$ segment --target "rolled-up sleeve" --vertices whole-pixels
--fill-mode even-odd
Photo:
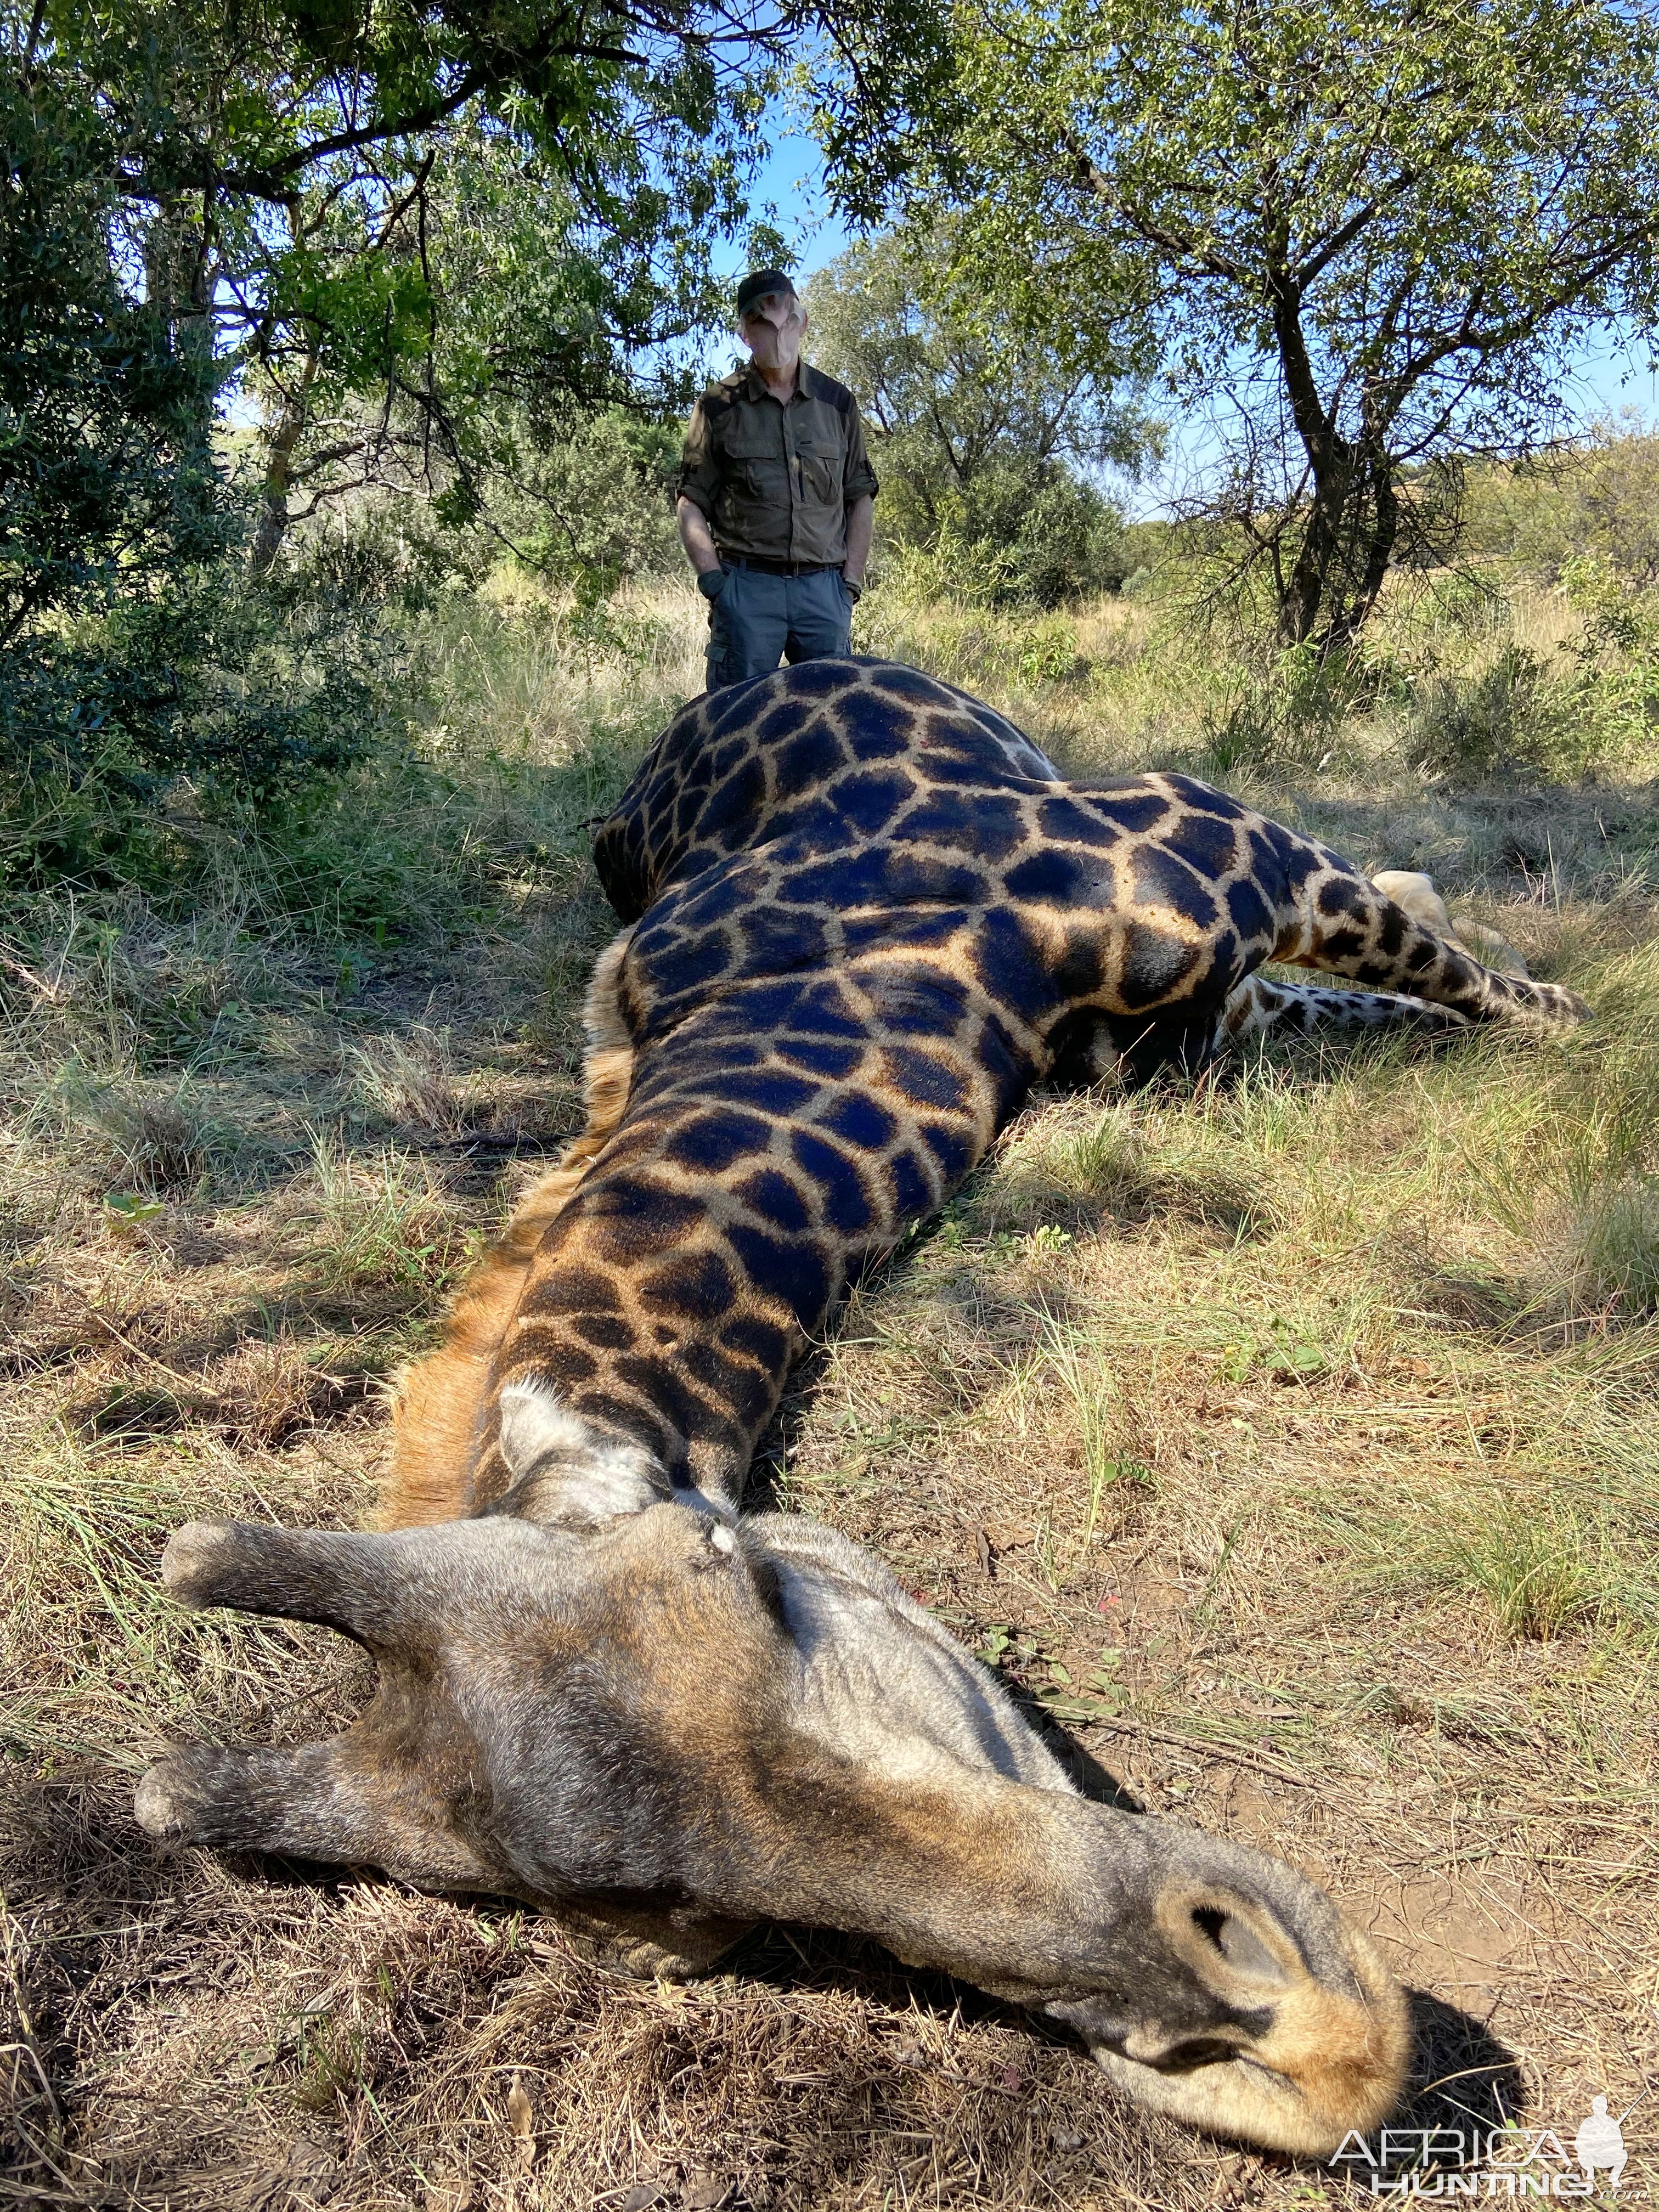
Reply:
[[[713,520],[719,479],[716,458],[709,431],[708,414],[704,400],[700,398],[694,408],[686,433],[676,486],[676,499],[684,497],[700,508],[705,516]]]
[[[848,506],[862,496],[874,497],[880,488],[867,453],[864,429],[856,399],[848,406],[847,419],[847,445],[843,479],[843,496]]]

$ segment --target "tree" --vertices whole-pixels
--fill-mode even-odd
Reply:
[[[1104,464],[1138,468],[1155,434],[1141,416],[1117,398],[1108,376],[1060,360],[1052,348],[987,331],[973,313],[976,303],[936,280],[937,253],[922,256],[913,240],[890,232],[849,249],[812,280],[808,289],[813,361],[859,392],[884,492],[878,515],[884,538],[933,552],[946,538],[970,557],[989,596],[1049,605],[1121,577],[1115,556],[1122,521],[1095,480]]]
[[[74,85],[105,127],[125,252],[170,325],[174,351],[217,358],[222,380],[241,376],[264,410],[262,509],[251,556],[257,573],[274,561],[296,494],[302,511],[368,481],[413,482],[463,507],[477,502],[478,471],[511,449],[491,409],[504,393],[541,411],[590,410],[639,395],[630,368],[642,349],[660,363],[716,310],[709,246],[740,222],[775,24],[741,0],[394,0],[366,10],[325,0],[210,0],[188,10],[162,0],[42,0],[29,35],[54,78]]]
[[[0,153],[8,187],[0,197],[0,649],[12,646],[45,618],[71,618],[104,599],[118,580],[130,586],[219,545],[224,521],[219,483],[200,436],[201,410],[211,390],[211,372],[171,346],[166,319],[151,301],[133,300],[120,287],[108,250],[110,149],[96,113],[17,68],[0,70]]]
[[[842,27],[823,86],[818,121],[839,198],[867,220],[893,207],[924,231],[957,213],[952,267],[1033,337],[1117,360],[1138,343],[1188,406],[1224,397],[1232,410],[1231,511],[1246,535],[1245,562],[1269,568],[1282,641],[1339,644],[1354,635],[1427,515],[1401,474],[1458,453],[1523,453],[1558,421],[1563,356],[1599,320],[1625,317],[1652,327],[1659,203],[1659,40],[1651,8],[1598,0],[1212,0],[1160,10],[1132,0],[940,0],[941,12],[902,66],[875,66],[858,24]]]

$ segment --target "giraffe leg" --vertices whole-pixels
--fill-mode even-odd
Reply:
[[[1309,1035],[1320,1029],[1374,1030],[1413,1024],[1429,1033],[1462,1032],[1473,1025],[1466,1015],[1415,996],[1367,991],[1350,991],[1285,982],[1255,974],[1237,984],[1226,998],[1214,1039],[1217,1048],[1225,1050],[1264,1036]]]
[[[1341,975],[1372,988],[1408,994],[1475,1022],[1500,1021],[1545,1033],[1563,1032],[1589,1017],[1590,1010],[1577,994],[1560,987],[1487,969],[1456,943],[1438,934],[1334,856],[1318,849],[1320,864],[1304,876],[1287,914],[1282,912],[1279,935],[1269,958]]]

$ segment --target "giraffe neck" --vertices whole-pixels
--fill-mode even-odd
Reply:
[[[769,1036],[756,1000],[776,997],[772,978],[728,992],[713,1013],[683,1024],[661,1066],[645,1058],[614,1135],[542,1235],[495,1353],[472,1486],[473,1510],[513,1496],[518,1510],[549,1498],[548,1469],[588,1470],[559,1478],[601,1503],[613,1481],[735,1506],[756,1446],[776,1408],[791,1365],[820,1331],[851,1275],[938,1205],[980,1159],[1042,1066],[1040,1042],[1013,1034],[975,994],[944,980],[928,960],[878,953],[830,978],[801,978],[784,1021],[769,1003]]]

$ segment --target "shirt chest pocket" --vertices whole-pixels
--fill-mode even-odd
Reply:
[[[802,494],[808,504],[837,506],[842,503],[845,459],[841,441],[831,430],[813,424],[797,434],[794,442]]]
[[[786,482],[786,461],[782,448],[780,423],[771,423],[745,410],[736,412],[722,429],[719,441],[726,482],[738,498],[753,500],[776,499],[783,494]]]

